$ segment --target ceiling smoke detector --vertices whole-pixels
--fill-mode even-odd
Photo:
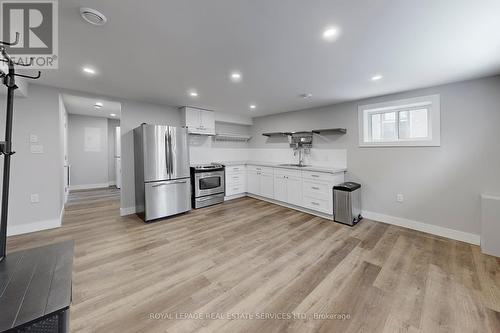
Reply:
[[[93,25],[101,26],[105,24],[107,21],[107,19],[105,15],[94,9],[84,7],[80,7],[80,14],[84,20]]]

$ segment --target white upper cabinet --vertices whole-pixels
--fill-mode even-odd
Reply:
[[[215,116],[213,111],[211,111],[189,107],[184,107],[180,109],[182,114],[183,125],[187,127],[189,133],[207,135],[215,135]]]

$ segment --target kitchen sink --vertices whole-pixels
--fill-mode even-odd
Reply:
[[[283,166],[298,167],[307,167],[308,165],[292,164],[279,164],[279,166]]]

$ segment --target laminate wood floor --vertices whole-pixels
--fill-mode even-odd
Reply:
[[[104,192],[100,199],[90,192],[67,205],[62,228],[8,238],[9,251],[70,239],[76,240],[73,279],[73,304],[71,310],[71,332],[394,332],[500,332],[500,259],[483,255],[478,247],[406,229],[367,220],[352,228],[300,212],[251,198],[242,198],[147,225],[134,216],[119,217],[119,198]]]

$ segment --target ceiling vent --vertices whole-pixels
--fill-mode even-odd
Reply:
[[[80,7],[80,14],[84,20],[93,25],[101,26],[105,24],[107,21],[107,17],[106,19],[105,15],[94,9],[82,7],[81,9]]]

